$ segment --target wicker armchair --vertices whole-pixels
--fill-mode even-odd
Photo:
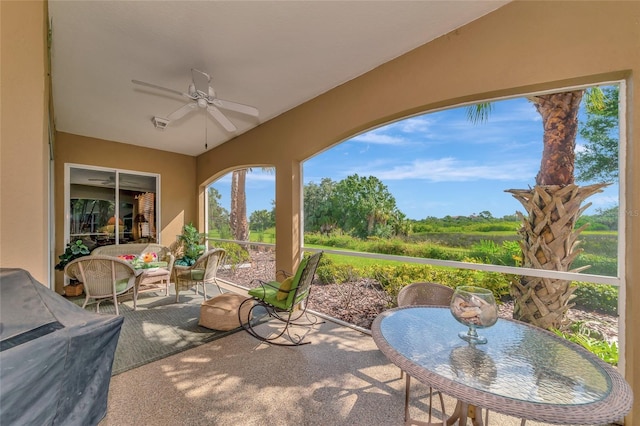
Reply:
[[[452,297],[454,292],[452,288],[437,283],[425,282],[416,282],[408,285],[402,288],[398,294],[397,299],[398,306],[422,305],[439,306],[449,306]]]
[[[96,301],[96,312],[99,312],[99,306],[100,302],[106,299],[112,299],[115,306],[116,315],[119,315],[118,303],[117,296],[133,290],[134,311],[136,309],[137,301],[136,276],[134,268],[127,262],[112,256],[100,255],[80,257],[68,263],[65,268],[65,274],[69,277],[77,280],[83,283],[86,296],[82,307],[85,308],[88,303],[92,299]]]
[[[397,299],[398,306],[422,305],[439,306],[449,306],[454,290],[441,284],[429,282],[416,282],[408,285],[402,288],[398,294]],[[405,402],[405,420],[410,419],[408,411],[410,392],[410,376],[406,373]],[[433,391],[430,386],[429,393],[428,424],[431,424]],[[446,418],[444,402],[442,394],[438,392],[440,403],[442,418]],[[401,378],[404,372],[401,369]]]
[[[220,286],[217,280],[217,270],[222,264],[226,255],[226,251],[220,248],[216,248],[208,251],[199,257],[192,266],[185,266],[174,264],[173,269],[173,278],[175,286],[176,298],[177,303],[179,300],[179,292],[195,287],[196,295],[198,285],[202,284],[203,290],[203,296],[205,300],[207,299],[206,290],[206,284],[215,284],[218,288],[219,292],[222,293]]]
[[[140,293],[148,291],[156,291],[159,289],[164,289],[165,295],[169,295],[169,287],[175,258],[170,249],[159,244],[153,243],[134,243],[132,244],[124,244],[100,246],[94,249],[90,255],[106,255],[110,256],[133,255],[142,255],[148,253],[155,253],[158,261],[167,263],[166,267],[153,268],[152,270],[145,270],[137,276],[137,291]]]

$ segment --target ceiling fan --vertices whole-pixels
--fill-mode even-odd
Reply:
[[[237,130],[236,126],[219,110],[222,109],[229,110],[256,117],[260,114],[256,108],[246,105],[230,101],[217,98],[214,89],[210,86],[211,77],[206,73],[192,68],[192,82],[189,84],[188,93],[186,93],[149,83],[136,80],[132,80],[132,83],[157,89],[180,95],[192,101],[169,114],[166,118],[158,117],[153,117],[152,121],[158,129],[163,130],[171,121],[181,118],[198,107],[204,109],[229,132],[233,132]]]
[[[115,186],[115,176],[111,175],[110,176],[103,178],[89,178],[86,180],[91,181],[99,182],[103,185]],[[135,185],[138,183],[137,182],[129,180],[124,179],[120,179],[120,184],[129,185]]]

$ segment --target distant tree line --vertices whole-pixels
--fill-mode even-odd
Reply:
[[[435,232],[467,232],[472,231],[487,232],[514,231],[519,221],[515,214],[494,217],[488,210],[467,216],[453,216],[449,215],[439,218],[431,216],[419,220],[409,219],[396,207],[395,199],[378,179],[372,176],[364,177],[352,175],[339,182],[324,177],[319,184],[312,182],[304,186],[304,216],[305,232],[315,232],[326,234],[337,232],[360,238],[375,236],[383,238]],[[217,231],[221,238],[232,238],[229,221],[229,212],[219,204],[221,196],[215,188],[210,187],[208,199],[209,203],[209,229]],[[618,231],[618,206],[606,209],[596,209],[594,214],[581,216],[576,226],[589,225],[586,231]],[[275,201],[272,201],[272,208],[253,211],[249,218],[249,227],[251,231],[259,233],[271,228],[275,227]]]

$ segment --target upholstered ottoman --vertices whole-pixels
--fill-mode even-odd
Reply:
[[[199,325],[208,328],[218,330],[231,330],[240,327],[238,316],[238,310],[243,301],[249,298],[247,297],[232,293],[224,293],[207,300],[201,304],[200,312]],[[241,315],[243,319],[248,317],[251,306],[250,302],[243,305]]]

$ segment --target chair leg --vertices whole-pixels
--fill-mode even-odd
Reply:
[[[404,415],[405,423],[410,422],[409,408],[410,392],[410,378],[409,374],[406,374],[405,395],[405,404],[404,411],[405,411]]]
[[[114,295],[113,300],[114,298],[114,302],[116,315],[119,315],[119,311],[118,304],[117,295]]]
[[[138,287],[137,285],[133,287],[133,310],[136,311],[137,309],[137,303],[138,291]]]
[[[223,294],[223,292],[217,280],[218,279],[214,279],[214,284],[217,286],[219,294]]]
[[[444,419],[447,418],[444,403],[443,397],[441,392],[437,391],[440,401],[441,407],[441,417],[443,420],[440,422],[432,423],[432,415],[433,393],[434,391],[432,387],[429,387],[429,396],[428,419],[426,425],[444,425]],[[410,383],[411,376],[407,373],[403,373],[406,375],[405,394],[405,401],[404,414],[405,424],[425,424],[425,423],[410,419],[410,392],[411,388]]]

